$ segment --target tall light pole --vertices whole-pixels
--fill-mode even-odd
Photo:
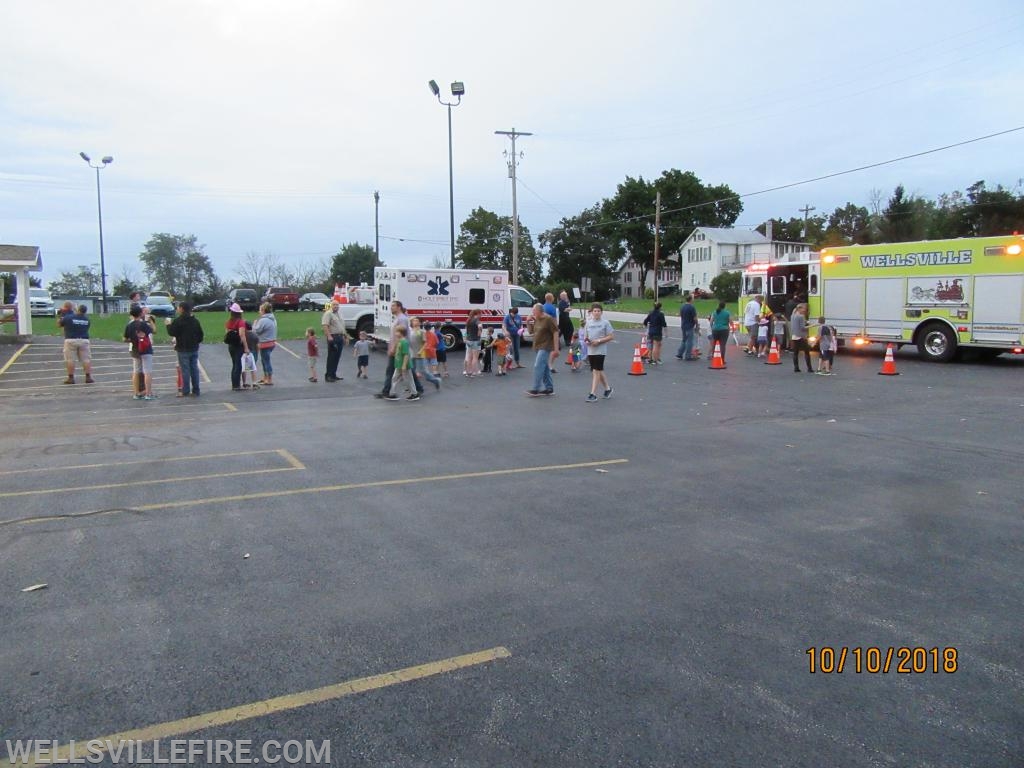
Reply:
[[[375,256],[376,262],[375,266],[380,266],[379,237],[379,205],[380,195],[379,191],[375,191],[373,194],[375,205]]]
[[[520,136],[530,136],[534,134],[527,132],[517,132],[514,128],[510,131],[495,131],[495,135],[505,135],[511,139],[512,150],[509,165],[509,175],[512,180],[512,211],[513,239],[512,246],[513,284],[519,285],[518,255],[519,243],[519,224],[517,212],[517,191],[516,178],[517,158],[515,146],[516,138]]]
[[[91,168],[95,169],[96,173],[97,206],[98,214],[101,282],[102,312],[105,316],[107,313],[107,301],[105,263],[103,235],[102,213],[100,181],[100,170],[113,162],[113,156],[106,156],[102,158],[100,165],[93,165],[89,156],[84,152],[80,152],[80,156]]]
[[[465,91],[464,83],[458,81],[451,83],[451,93],[457,100],[453,102],[444,101],[440,95],[440,89],[436,81],[430,80],[428,84],[432,92],[441,104],[447,107],[448,115],[448,137],[449,171],[450,221],[450,245],[451,259],[450,268],[455,269],[455,243],[453,173],[452,128],[451,110],[453,106],[458,106]]]

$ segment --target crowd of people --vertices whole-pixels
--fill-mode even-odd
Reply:
[[[610,398],[614,392],[605,373],[606,350],[616,335],[599,302],[591,305],[578,329],[571,316],[571,303],[563,290],[557,302],[550,292],[523,317],[516,306],[507,312],[499,329],[484,328],[479,309],[470,312],[465,328],[465,353],[462,375],[470,380],[489,373],[499,377],[525,367],[520,359],[522,337],[528,330],[533,340],[532,386],[524,393],[531,397],[551,396],[555,393],[554,378],[563,349],[572,373],[587,365],[592,373],[587,403]],[[419,400],[424,393],[424,381],[439,389],[449,376],[446,335],[419,318],[407,315],[401,301],[391,303],[392,320],[383,385],[376,397],[388,400]],[[762,296],[754,296],[743,309],[743,321],[748,337],[745,354],[764,358],[773,338],[779,350],[791,350],[794,372],[800,372],[801,355],[807,372],[831,375],[837,345],[835,329],[822,318],[817,319],[819,368],[812,371],[809,337],[808,305],[795,295],[782,311],[772,311]],[[270,303],[260,305],[255,323],[246,320],[239,304],[229,305],[224,338],[231,364],[230,381],[232,391],[252,391],[273,384],[273,352],[277,343],[277,322]],[[171,337],[179,371],[178,397],[200,397],[199,349],[204,340],[203,330],[188,301],[179,303],[176,318],[166,318],[166,332]],[[124,333],[132,361],[132,398],[152,401],[153,341],[158,324],[134,295]],[[81,363],[86,383],[93,383],[87,308],[65,302],[56,319],[64,334],[65,384],[75,384],[75,363]],[[328,383],[344,380],[339,371],[347,334],[337,301],[329,303],[320,318],[326,355],[323,380]],[[679,311],[682,339],[674,358],[683,361],[700,360],[701,325],[692,296],[686,295]],[[649,344],[648,364],[663,365],[662,349],[668,322],[659,301],[642,321]],[[724,301],[709,316],[709,354],[717,347],[723,363],[734,323]],[[356,378],[369,379],[371,341],[364,331],[352,345],[357,368]],[[308,381],[319,382],[320,347],[316,328],[306,329]],[[257,379],[257,358],[263,375]]]

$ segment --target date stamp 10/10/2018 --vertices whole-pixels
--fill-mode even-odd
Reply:
[[[809,661],[809,673],[814,674],[854,673],[883,674],[894,672],[900,674],[946,673],[951,674],[958,671],[959,653],[956,647],[927,647],[821,646],[808,648],[805,652]]]

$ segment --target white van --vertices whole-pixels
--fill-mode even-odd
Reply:
[[[419,317],[423,323],[431,323],[444,335],[446,346],[454,349],[462,346],[466,321],[471,310],[478,309],[481,313],[481,326],[494,329],[502,327],[505,315],[512,306],[519,307],[524,320],[528,315],[528,310],[537,300],[524,288],[509,284],[509,273],[503,270],[437,269],[410,269],[379,267],[375,269],[376,306],[375,311],[375,336],[380,339],[388,338],[392,324],[391,303],[396,300],[402,303],[410,317]]]

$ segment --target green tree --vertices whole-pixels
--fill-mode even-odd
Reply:
[[[960,229],[964,236],[986,236],[1010,234],[1016,231],[1024,231],[1024,195],[1016,195],[999,185],[993,190],[987,189],[985,181],[981,180],[967,188],[967,204],[962,208]]]
[[[871,217],[868,208],[849,202],[845,206],[836,208],[829,216],[823,238],[818,245],[822,247],[855,244],[867,244],[871,242]]]
[[[203,250],[204,246],[198,244],[196,235],[174,235],[166,233],[156,233],[149,239],[139,257],[152,288],[159,288],[169,291],[176,296],[189,297],[208,292],[211,286],[218,282],[211,263]]]
[[[612,244],[600,226],[602,215],[599,206],[592,206],[576,216],[562,219],[559,226],[541,233],[538,239],[542,248],[546,249],[546,256],[549,270],[548,281],[554,283],[563,282],[578,286],[582,277],[590,277],[595,295],[604,295],[613,282],[612,271],[613,267]]]
[[[654,264],[655,194],[661,192],[662,215],[659,236],[661,259],[674,254],[697,226],[726,227],[734,223],[742,210],[742,203],[734,191],[726,185],[705,186],[694,173],[670,169],[653,182],[629,177],[617,187],[616,194],[601,203],[601,212],[606,222],[601,229],[612,243],[612,255],[616,262],[629,255],[641,266],[640,285],[645,284],[647,272]]]
[[[358,285],[362,283],[373,284],[373,274],[375,266],[381,266],[377,261],[375,250],[373,246],[355,243],[345,244],[333,258],[330,274],[331,281]]]
[[[49,289],[53,294],[78,296],[97,295],[101,293],[101,283],[99,270],[91,266],[79,265],[74,272],[67,271],[61,272],[57,279],[50,282]]]
[[[772,219],[772,240],[788,242],[807,243],[811,248],[816,247],[823,240],[826,222],[826,217],[822,215],[808,217],[806,221],[800,217],[791,217],[787,222],[780,219]],[[767,224],[761,224],[755,229],[767,237]]]
[[[881,242],[902,242],[926,239],[931,228],[932,216],[935,207],[932,202],[906,193],[903,185],[898,185],[882,213],[879,223]]]
[[[742,273],[739,271],[723,271],[711,280],[709,287],[712,293],[719,301],[734,302],[738,300],[740,292],[742,279]]]
[[[468,269],[501,269],[513,274],[512,243],[512,216],[501,216],[478,206],[460,226],[460,232],[456,242],[456,266]],[[540,282],[542,274],[542,261],[527,227],[520,222],[519,230],[520,238],[518,254],[519,280],[521,284],[535,284]]]

